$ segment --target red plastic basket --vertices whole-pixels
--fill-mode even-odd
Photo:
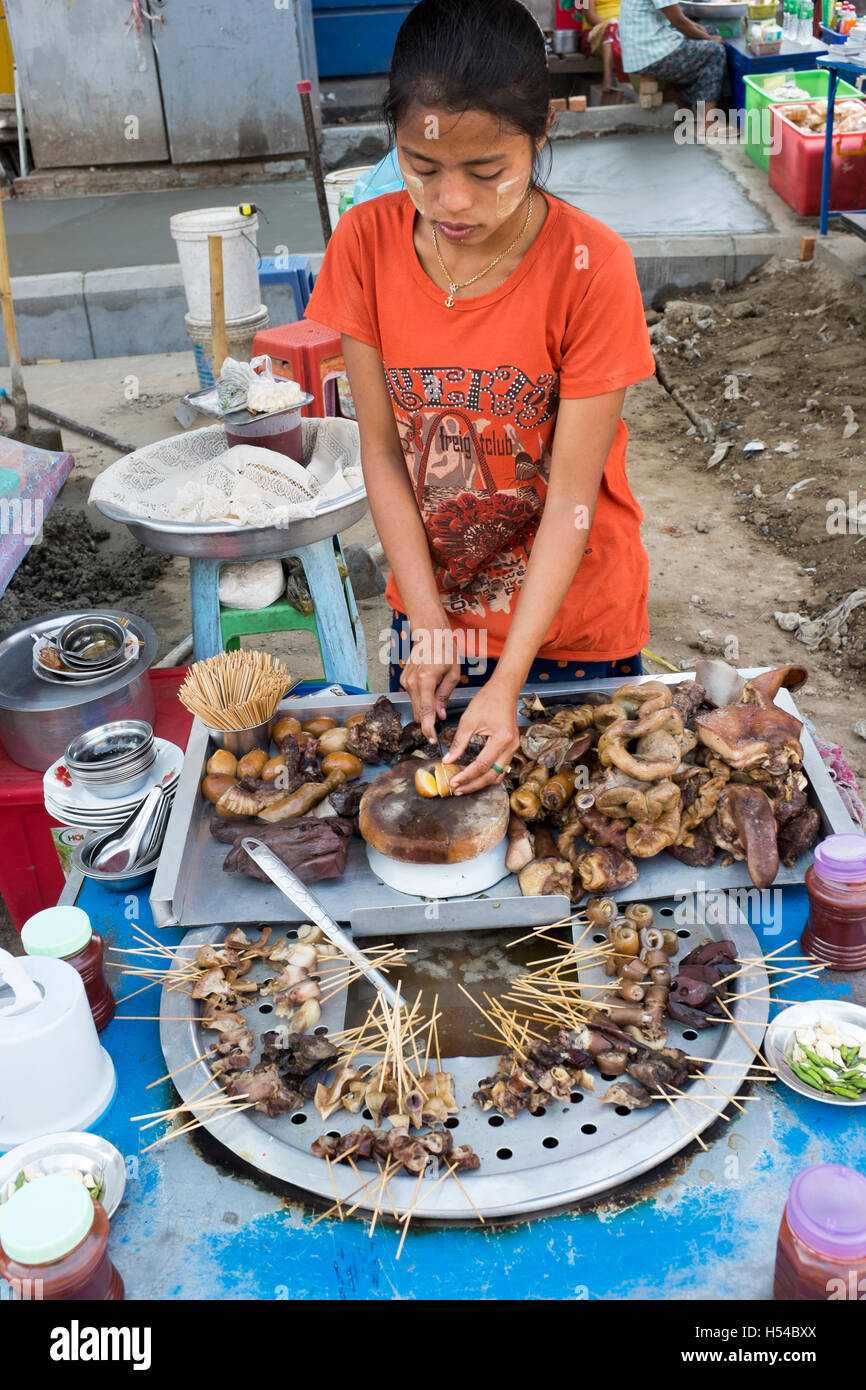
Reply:
[[[51,826],[57,824],[46,813],[43,798],[43,774],[22,767],[10,760],[0,740],[0,891],[14,924],[19,931],[27,919],[41,909],[56,903],[64,887],[64,878],[51,833]],[[186,668],[163,668],[149,672],[156,710],[154,724],[156,734],[186,748],[193,717],[177,699],[177,691],[186,674]]]
[[[772,137],[769,159],[769,180],[771,188],[801,216],[814,216],[819,214],[825,134],[805,132],[787,118],[785,112],[790,106],[770,105],[772,116]],[[833,132],[829,206],[834,210],[859,209],[866,206],[866,132],[839,133]],[[803,102],[814,109],[816,102]],[[866,109],[866,102],[858,102],[862,106]]]

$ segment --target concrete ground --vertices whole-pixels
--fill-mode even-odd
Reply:
[[[787,222],[782,201],[771,194],[762,207],[759,196],[768,183],[739,146],[674,144],[671,130],[648,130],[642,133],[621,133],[596,139],[558,139],[553,142],[549,189],[629,237],[746,236],[782,230]],[[10,200],[4,208],[12,274],[18,276],[169,263],[178,259],[168,226],[171,214],[193,208],[254,202],[261,208],[257,246],[263,255],[277,254],[281,246],[293,253],[321,252],[323,245],[313,184],[310,176],[295,176],[279,182],[40,200]]]

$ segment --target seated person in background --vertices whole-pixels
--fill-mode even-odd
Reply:
[[[623,74],[618,28],[618,17],[620,9],[620,0],[589,0],[584,12],[589,29],[584,31],[583,42],[588,52],[593,55],[601,51],[603,71],[603,92],[618,91],[616,77]]]
[[[684,15],[678,4],[665,4],[663,0],[621,0],[619,19],[619,35],[624,69],[631,75],[657,78],[662,85],[671,84],[690,107],[704,101],[704,125],[711,123],[713,108],[728,108],[730,97],[724,41]]]

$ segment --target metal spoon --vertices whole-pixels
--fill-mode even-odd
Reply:
[[[397,1006],[397,994],[385,978],[328,915],[319,901],[306,885],[262,842],[252,837],[245,837],[241,842],[243,848],[258,865],[268,877],[294,905],[301,908],[339,950],[357,965],[378,990],[382,992],[392,1009]]]
[[[162,814],[165,797],[164,789],[159,785],[152,788],[136,812],[115,832],[109,833],[91,856],[91,867],[100,871],[120,873],[142,858],[144,848],[150,849],[154,839],[154,827],[157,820]]]

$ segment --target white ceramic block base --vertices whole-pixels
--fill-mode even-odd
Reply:
[[[504,840],[471,860],[450,864],[413,864],[389,858],[367,844],[366,851],[369,864],[372,870],[383,883],[399,892],[409,895],[428,898],[446,898],[464,896],[484,891],[506,876],[505,859],[508,840]]]

